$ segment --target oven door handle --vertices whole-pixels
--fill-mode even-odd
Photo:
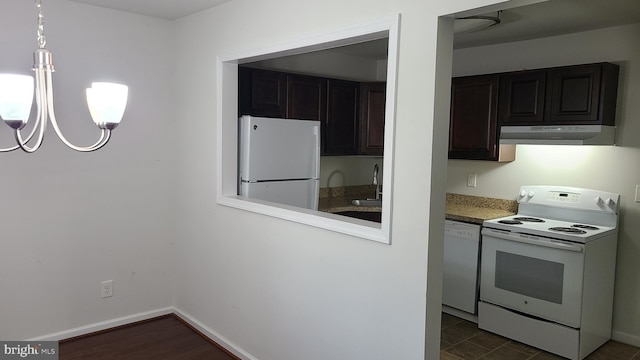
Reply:
[[[584,252],[584,246],[580,244],[577,244],[564,241],[551,239],[529,235],[526,234],[514,233],[507,231],[502,231],[484,228],[482,230],[482,235],[485,236],[512,241],[533,245],[558,249],[576,252]]]

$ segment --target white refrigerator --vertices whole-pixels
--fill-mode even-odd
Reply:
[[[320,122],[307,120],[268,118],[244,115],[239,120],[239,177],[238,194],[242,196],[310,209],[317,210],[318,206],[320,158]]]

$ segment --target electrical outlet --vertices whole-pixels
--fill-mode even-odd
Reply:
[[[477,174],[473,173],[475,174],[468,174],[467,183],[467,187],[476,187],[477,178]]]
[[[636,185],[635,200],[635,202],[640,202],[640,185]]]
[[[101,297],[103,298],[112,297],[113,295],[113,281],[111,280],[107,280],[102,282],[101,287]]]

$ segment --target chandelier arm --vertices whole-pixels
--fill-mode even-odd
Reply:
[[[14,133],[15,133],[15,138],[18,145],[22,150],[28,153],[32,153],[38,150],[42,142],[38,142],[35,146],[31,147],[26,146],[26,141],[23,140],[21,134],[20,130],[16,129]]]
[[[18,145],[4,149],[0,149],[0,152],[7,152],[15,150],[19,148],[28,153],[32,153],[39,149],[43,141],[46,128],[47,108],[41,105],[46,102],[46,93],[41,86],[36,86],[35,96],[37,113],[36,112],[35,124],[26,139],[23,139],[21,129],[15,129],[14,136]],[[27,146],[27,144],[33,137],[38,129],[40,131],[35,145],[32,147]],[[36,84],[40,84],[42,81],[42,70],[36,70]]]
[[[106,129],[102,129],[100,139],[92,145],[84,147],[75,145],[66,139],[59,127],[55,116],[53,104],[53,97],[52,80],[51,71],[44,70],[46,77],[45,85],[46,83],[46,103],[45,105],[48,111],[49,118],[54,129],[57,135],[63,143],[72,149],[81,152],[90,152],[101,148],[107,143],[110,137],[110,130]]]
[[[16,130],[15,138],[18,143],[19,144],[8,148],[0,149],[0,152],[8,152],[16,150],[20,148],[31,153],[38,149],[40,145],[39,145],[32,151],[26,150],[25,146],[33,137],[38,129],[40,129],[38,140],[38,143],[42,143],[44,135],[43,123],[46,127],[46,107],[42,106],[43,102],[43,98],[46,94],[42,91],[40,86],[36,86],[35,96],[36,104],[36,111],[35,123],[29,134],[25,140],[22,140],[22,134],[16,134],[20,130]],[[42,73],[35,70],[36,74],[36,85],[42,82]]]
[[[0,149],[0,152],[10,152],[18,149],[19,147],[17,144],[16,146],[12,146],[14,147]]]
[[[18,144],[26,144],[32,139],[41,122],[40,113],[40,109],[38,109],[38,114],[36,117],[36,122],[34,126],[31,130],[31,131],[25,140],[23,141],[16,139],[18,142]],[[0,149],[0,152],[8,152],[16,150],[19,148],[23,148],[19,145],[18,145],[13,146],[8,148]],[[21,130],[16,130],[16,132],[20,131]],[[20,138],[21,140],[21,136],[20,134]]]

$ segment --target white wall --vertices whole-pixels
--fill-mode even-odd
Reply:
[[[264,1],[237,0],[178,22],[178,64],[185,80],[177,88],[190,90],[177,103],[194,122],[189,130],[194,142],[181,146],[184,151],[180,169],[184,193],[179,215],[176,307],[195,318],[256,359],[422,359],[425,351],[426,266],[429,187],[414,189],[414,178],[429,179],[429,160],[416,167],[409,159],[416,154],[430,154],[429,119],[410,116],[433,101],[433,96],[423,99],[418,94],[423,84],[434,82],[435,19],[425,22],[428,6],[412,1],[327,1],[316,4],[291,0]],[[401,35],[397,133],[400,140],[397,145],[396,206],[392,246],[383,245],[321,229],[216,205],[215,200],[215,109],[220,106],[236,106],[232,104],[215,104],[215,72],[191,54],[202,54],[205,58],[263,46],[390,15],[403,12]],[[295,16],[280,17],[282,9]],[[427,351],[437,356],[437,347],[430,347]],[[432,323],[431,328],[439,329],[439,324]],[[415,202],[415,196],[426,201]]]
[[[444,211],[447,118],[434,120],[438,15],[493,2],[476,0],[435,3],[414,0],[388,1],[383,0],[325,1],[320,3],[292,0],[236,0],[178,21],[177,65],[181,75],[177,87],[176,104],[192,122],[180,135],[182,156],[178,170],[182,192],[178,210],[177,275],[176,307],[241,351],[246,358],[273,359],[439,359],[442,242]],[[394,194],[391,247],[325,230],[215,204],[216,116],[221,106],[234,108],[237,104],[216,104],[216,71],[202,62],[221,54],[227,56],[326,32],[401,12],[395,155],[394,172]],[[439,108],[448,109],[448,87],[437,103]],[[450,83],[450,63],[440,78],[445,86]],[[281,16],[283,9],[292,16]],[[432,221],[431,211],[437,211]]]
[[[378,178],[380,184],[382,184],[384,165],[382,157],[344,156],[321,156],[320,187],[332,187],[362,185],[368,185],[373,183],[373,170],[376,163],[379,167]]]
[[[520,185],[545,184],[574,186],[598,189],[621,194],[621,205],[614,313],[614,338],[640,346],[640,309],[637,305],[640,300],[640,284],[637,280],[640,266],[637,260],[640,256],[640,204],[634,202],[635,186],[640,183],[640,104],[640,48],[640,24],[567,35],[514,43],[457,50],[454,54],[453,72],[456,76],[605,61],[620,64],[620,77],[616,121],[617,125],[616,146],[563,146],[517,145],[516,162],[504,164],[478,161],[450,160],[448,164],[448,192],[508,199],[515,199]],[[478,173],[477,188],[466,188],[466,177],[468,173]]]
[[[173,182],[173,150],[165,145],[174,143],[171,137],[169,106],[171,64],[170,59],[171,29],[168,22],[59,0],[43,1],[48,49],[53,52],[56,113],[61,127],[71,141],[86,146],[97,139],[99,133],[92,122],[85,105],[84,90],[93,80],[126,82],[130,87],[129,105],[122,123],[115,131],[109,145],[95,153],[79,153],[65,147],[49,127],[42,148],[34,155],[20,151],[0,154],[2,167],[0,205],[1,240],[0,246],[0,339],[17,340],[42,336],[121,317],[171,306],[173,299],[173,214],[171,193]],[[0,72],[31,73],[32,53],[37,46],[35,37],[37,13],[33,1],[3,0],[0,6]],[[107,299],[100,299],[101,280],[114,280],[114,297]],[[8,126],[0,125],[0,148],[10,144],[13,138]]]

